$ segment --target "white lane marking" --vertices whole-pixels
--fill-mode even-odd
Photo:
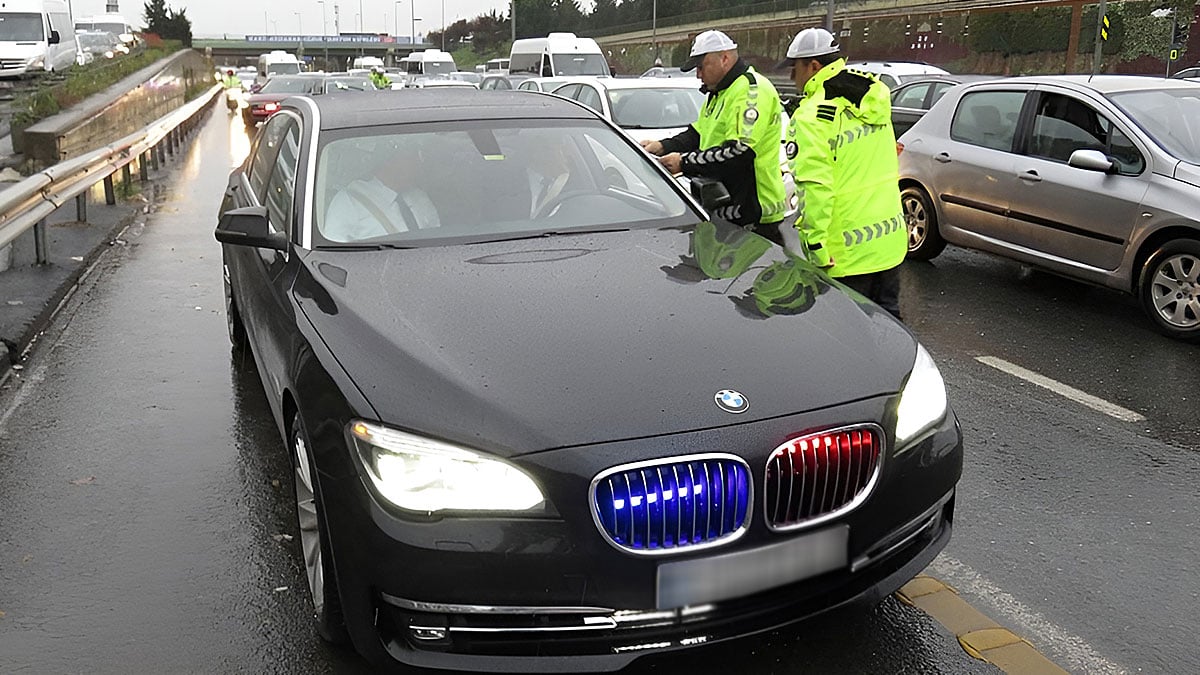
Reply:
[[[1014,632],[1042,646],[1052,646],[1059,656],[1067,661],[1068,670],[1096,675],[1123,675],[1130,670],[1107,659],[1081,638],[1056,625],[983,577],[971,567],[951,557],[940,555],[928,566],[934,576],[957,589],[992,605],[997,612],[1020,629]]]
[[[14,413],[25,401],[32,393],[35,387],[44,381],[48,370],[47,366],[43,365],[38,367],[24,379],[17,393],[14,397],[10,406],[0,417],[0,436],[4,436],[6,426],[9,420]]]
[[[1062,383],[996,357],[988,356],[980,356],[975,359],[984,364],[1044,388],[1099,412],[1126,422],[1140,422],[1146,420],[1143,415],[1114,404]]]

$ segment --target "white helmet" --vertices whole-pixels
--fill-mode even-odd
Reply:
[[[786,55],[786,59],[779,64],[780,68],[792,65],[799,59],[810,59],[836,53],[841,49],[836,39],[830,32],[822,28],[806,28],[798,33],[789,45]]]

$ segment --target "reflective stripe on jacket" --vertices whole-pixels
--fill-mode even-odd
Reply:
[[[685,175],[711,176],[722,180],[733,199],[733,205],[715,210],[714,215],[741,225],[778,223],[783,219],[786,207],[778,147],[782,133],[782,105],[774,86],[750,67],[742,65],[729,84],[709,95],[694,127],[699,136],[699,150],[682,155],[682,168]]]
[[[871,74],[847,70],[843,59],[823,67],[805,86],[804,95],[789,123],[785,148],[796,183],[799,206],[798,228],[817,265],[834,262],[829,275],[836,277],[866,274],[887,270],[901,263],[907,253],[907,232],[899,195],[897,153],[891,119],[890,91]]]

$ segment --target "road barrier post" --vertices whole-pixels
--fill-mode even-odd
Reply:
[[[87,222],[87,192],[85,191],[76,196],[77,222]]]
[[[41,265],[47,264],[48,260],[46,233],[47,220],[43,218],[34,225],[35,250],[36,264]]]
[[[112,175],[110,174],[103,179],[104,190],[105,194],[105,204],[111,206],[116,204],[114,185]]]

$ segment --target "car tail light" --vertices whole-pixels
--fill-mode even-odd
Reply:
[[[768,526],[777,530],[808,526],[831,519],[856,507],[865,500],[874,485],[882,457],[883,433],[875,425],[861,425],[807,435],[793,439],[779,446],[768,460],[764,479],[765,513]]]
[[[264,105],[264,110],[267,112],[276,112],[279,108],[279,104],[274,102],[269,102]]]

